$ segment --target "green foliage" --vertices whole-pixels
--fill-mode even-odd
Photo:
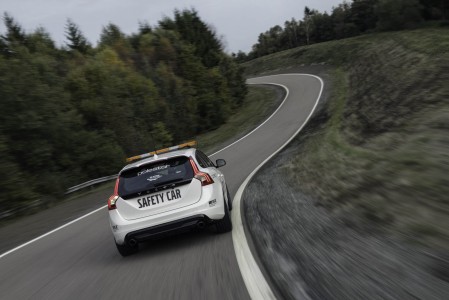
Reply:
[[[377,24],[378,30],[397,30],[409,28],[422,21],[420,10],[420,5],[418,0],[380,0],[376,10],[379,19]]]
[[[7,30],[6,35],[2,35],[2,39],[6,40],[9,43],[17,42],[20,43],[25,43],[26,39],[26,36],[24,31],[22,27],[16,22],[12,16],[5,12],[3,18],[4,20],[4,24]]]
[[[68,187],[93,178],[114,174],[123,166],[125,157],[172,145],[218,127],[225,122],[233,111],[239,108],[247,92],[241,68],[224,52],[212,29],[201,20],[195,11],[175,11],[174,19],[165,18],[159,27],[152,28],[145,22],[140,24],[139,32],[128,36],[122,32],[118,26],[110,23],[103,28],[98,47],[93,48],[73,21],[68,20],[66,27],[67,47],[57,48],[45,29],[39,28],[27,34],[12,17],[5,13],[6,33],[0,37],[0,150],[1,189],[0,205],[11,210],[20,203],[34,201],[44,204],[59,198]]]
[[[303,20],[298,21],[294,19],[285,22],[283,28],[277,25],[259,35],[257,43],[253,45],[252,49],[248,54],[242,53],[234,54],[236,61],[242,62],[266,55],[284,50],[306,45],[322,42],[356,36],[368,32],[398,30],[416,27],[424,21],[435,20],[447,20],[449,16],[449,9],[445,1],[437,0],[355,0],[351,2],[345,1],[333,8],[331,14],[321,12],[305,7]]]
[[[351,7],[351,17],[355,25],[356,25],[360,32],[365,32],[371,30],[376,27],[378,16],[376,13],[376,8],[378,4],[379,0],[353,0]]]
[[[168,30],[173,30],[179,33],[182,40],[194,46],[195,50],[194,49],[195,56],[200,57],[204,66],[208,68],[213,67],[218,65],[222,54],[222,46],[213,30],[202,21],[195,10],[182,10],[184,11],[175,10],[175,16],[174,20],[166,18],[159,23],[161,28]]]
[[[57,50],[54,42],[51,38],[49,34],[44,28],[40,27],[39,26],[33,33],[28,35],[27,38],[27,43],[29,50],[33,53],[37,52],[39,53],[53,55],[57,55]]]
[[[104,26],[100,37],[100,45],[107,46],[114,46],[114,44],[124,39],[125,37],[126,36],[122,33],[117,25],[110,23],[105,27]]]
[[[67,37],[68,41],[67,45],[70,49],[78,51],[83,54],[86,54],[87,52],[90,48],[91,47],[89,43],[82,33],[78,26],[72,20],[68,19],[67,21],[66,28],[66,39]]]
[[[151,134],[155,144],[153,148],[162,148],[171,146],[173,142],[173,138],[169,131],[167,130],[165,125],[164,123],[159,121],[160,122],[156,122],[153,126],[153,129],[151,130]]]
[[[449,18],[449,5],[447,1],[441,0],[420,0],[419,3],[420,3],[421,13],[424,19],[427,20],[446,20],[446,22]]]
[[[9,143],[4,136],[0,136],[0,188],[5,196],[0,203],[2,207],[2,211],[7,211],[8,209],[12,209],[19,205],[25,201],[35,201],[39,197],[33,190],[35,183],[29,181],[24,175],[20,168],[14,160],[8,150],[8,145]]]

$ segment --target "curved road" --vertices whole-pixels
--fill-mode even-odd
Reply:
[[[123,259],[116,250],[108,224],[107,209],[105,208],[0,258],[0,299],[249,299],[250,295],[243,279],[235,253],[232,233],[217,235],[208,231],[182,235],[143,245],[139,253]],[[250,79],[247,83],[254,84],[274,83],[285,86],[289,92],[284,102],[272,117],[245,138],[215,154],[213,158],[225,158],[228,164],[223,169],[231,195],[235,195],[236,191],[252,171],[294,135],[305,122],[315,107],[322,88],[322,82],[316,77],[298,74],[287,74]],[[231,214],[239,213],[236,206]]]

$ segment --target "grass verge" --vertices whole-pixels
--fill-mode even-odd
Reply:
[[[401,237],[433,248],[449,250],[449,177],[449,154],[448,150],[449,142],[449,34],[449,29],[432,28],[418,30],[367,35],[350,39],[317,44],[281,52],[246,63],[246,74],[259,75],[287,68],[315,64],[331,65],[333,91],[326,108],[312,122],[310,130],[285,169],[292,181],[303,192],[317,199],[317,204],[326,207],[330,213],[338,217],[347,225],[357,229],[373,229],[385,231]]]

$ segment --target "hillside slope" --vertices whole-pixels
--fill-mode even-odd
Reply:
[[[449,154],[447,150],[449,143],[449,29],[422,29],[412,31],[384,33],[325,43],[285,51],[258,59],[245,64],[247,75],[309,71],[302,66],[314,64],[327,65],[332,89],[325,105],[316,114],[300,136],[273,162],[254,179],[245,196],[245,208],[251,232],[256,235],[261,257],[270,269],[274,268],[273,278],[287,298],[294,298],[295,283],[302,280],[309,294],[318,298],[344,298],[350,295],[364,297],[411,297],[438,298],[448,290],[449,264],[447,255],[449,247]],[[289,177],[288,182],[274,182],[267,187],[267,177],[282,180]],[[279,227],[284,228],[283,240],[274,233]],[[267,205],[257,195],[276,200]],[[276,185],[285,187],[282,195],[277,194]],[[299,271],[285,272],[285,262],[291,265],[289,269]],[[273,177],[272,169],[279,169]]]

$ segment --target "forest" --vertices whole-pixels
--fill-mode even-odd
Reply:
[[[303,12],[304,18],[298,21],[294,18],[285,22],[283,27],[276,25],[258,36],[258,42],[252,46],[252,50],[248,53],[240,51],[232,56],[239,62],[247,61],[276,52],[316,43],[347,38],[378,31],[389,31],[411,29],[422,26],[449,26],[449,2],[445,0],[354,0],[350,2],[345,1],[332,9],[331,13],[317,11],[306,6]]]
[[[201,20],[196,10],[175,11],[173,18],[165,17],[155,27],[145,23],[139,24],[138,32],[127,36],[113,23],[104,26],[97,45],[90,44],[75,21],[68,19],[65,28],[66,44],[58,47],[43,27],[27,33],[11,15],[4,13],[3,18],[6,29],[0,37],[0,180],[2,215],[20,207],[39,207],[59,201],[67,188],[87,180],[117,173],[123,166],[125,157],[138,154],[193,138],[198,134],[214,129],[224,123],[232,112],[238,109],[247,92],[241,69],[232,57],[224,52],[222,43],[210,26]]]

